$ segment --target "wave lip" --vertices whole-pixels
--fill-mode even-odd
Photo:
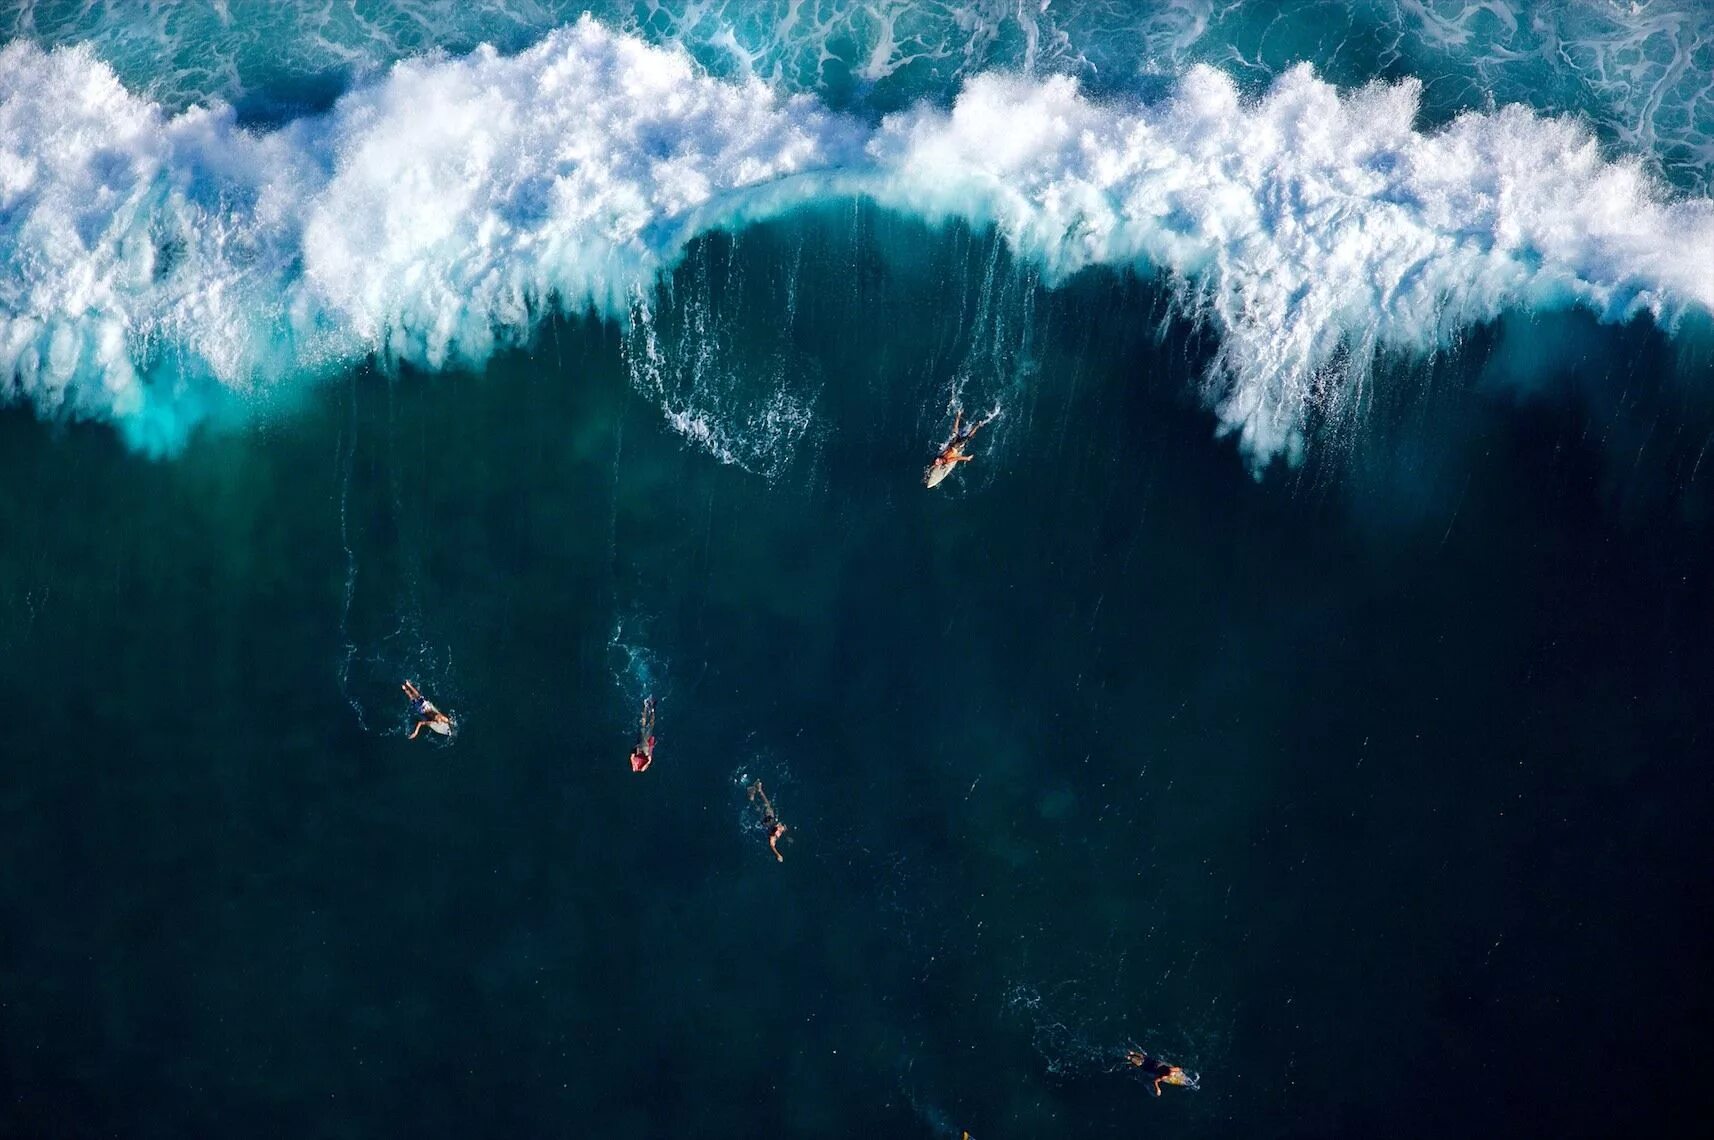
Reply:
[[[109,418],[142,446],[171,447],[211,402],[239,393],[262,398],[367,352],[434,366],[477,361],[527,333],[544,309],[590,306],[624,321],[647,286],[698,233],[763,217],[819,197],[864,194],[895,210],[995,227],[1052,282],[1095,264],[1165,271],[1186,311],[1222,335],[1209,401],[1258,471],[1275,457],[1297,458],[1311,420],[1361,407],[1377,353],[1438,351],[1464,326],[1515,308],[1587,307],[1608,321],[1649,313],[1669,328],[1691,309],[1714,311],[1714,202],[1670,196],[1633,161],[1608,162],[1585,127],[1518,108],[1462,116],[1435,133],[1417,131],[1420,83],[1375,84],[1343,94],[1302,65],[1249,101],[1222,72],[1196,65],[1159,102],[1093,100],[1073,78],[984,73],[969,80],[950,108],[920,105],[869,126],[754,79],[718,80],[678,50],[651,46],[586,18],[519,54],[414,59],[342,97],[330,111],[264,135],[243,130],[224,106],[171,115],[127,90],[85,49],[0,49],[0,391],[47,414]]]

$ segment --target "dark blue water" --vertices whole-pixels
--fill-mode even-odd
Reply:
[[[270,415],[200,433],[176,460],[141,459],[102,426],[47,427],[19,409],[0,419],[0,689],[9,713],[0,796],[0,1134],[16,1136],[1118,1136],[1678,1135],[1709,1106],[1707,843],[1714,629],[1705,360],[1641,323],[1615,330],[1573,315],[1479,329],[1351,423],[1325,424],[1306,465],[1253,478],[1193,396],[1215,342],[1170,313],[1155,284],[1101,270],[1046,291],[987,234],[935,229],[849,207],[700,241],[661,295],[657,333],[675,392],[752,426],[785,395],[814,409],[807,426],[749,431],[751,473],[686,442],[635,383],[635,335],[594,319],[556,320],[480,374],[363,366]],[[970,406],[1005,406],[971,463],[933,494],[920,481],[956,383]],[[1131,1042],[1202,1072],[1202,1089],[1153,1097],[1118,1061]],[[1541,399],[1492,384],[1522,338],[1594,349],[1543,356]],[[460,719],[455,742],[407,741],[406,676]],[[657,761],[640,777],[624,761],[643,694],[660,697]],[[791,830],[775,863],[742,789],[759,777]]]

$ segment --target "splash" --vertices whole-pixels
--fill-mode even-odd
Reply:
[[[0,57],[0,393],[50,416],[109,419],[145,450],[170,450],[211,410],[279,399],[310,378],[370,355],[436,368],[476,363],[528,336],[546,312],[591,309],[635,327],[655,284],[698,234],[743,226],[811,202],[861,194],[910,215],[995,227],[1048,286],[1092,265],[1164,273],[1183,311],[1217,330],[1223,347],[1208,381],[1208,403],[1256,468],[1299,457],[1313,421],[1360,411],[1380,353],[1435,353],[1467,326],[1510,310],[1585,307],[1611,322],[1646,314],[1670,328],[1688,312],[1714,310],[1714,202],[1671,195],[1635,161],[1609,162],[1586,127],[1512,106],[1419,131],[1420,84],[1410,81],[1343,92],[1299,66],[1250,99],[1222,72],[1196,65],[1156,101],[1092,99],[1075,78],[984,74],[968,80],[950,109],[921,104],[871,125],[754,78],[718,79],[679,49],[658,47],[586,18],[512,57],[485,47],[464,58],[411,60],[343,96],[329,111],[262,134],[243,129],[229,107],[171,113],[127,89],[90,51],[11,44]],[[761,470],[808,430],[806,397],[785,385],[727,424],[696,357],[668,358],[647,326],[630,350],[684,433]],[[757,430],[776,442],[747,454]]]

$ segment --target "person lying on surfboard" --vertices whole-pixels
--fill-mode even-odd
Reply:
[[[957,412],[951,435],[925,472],[924,484],[928,488],[936,487],[949,476],[958,464],[971,461],[974,457],[964,451],[977,432],[1001,413],[997,407],[992,413],[965,429],[962,424],[962,409]]]
[[[1126,1052],[1125,1060],[1128,1065],[1142,1070],[1145,1076],[1151,1078],[1151,1088],[1154,1095],[1160,1096],[1160,1085],[1166,1084],[1194,1089],[1198,1087],[1199,1076],[1187,1072],[1182,1068],[1151,1057],[1142,1050],[1131,1045]]]
[[[655,698],[651,695],[646,698],[643,704],[638,742],[633,748],[630,755],[630,764],[634,773],[641,773],[647,770],[652,762],[655,743],[654,728],[656,704]]]
[[[427,700],[410,680],[405,680],[402,685],[402,689],[409,700],[412,714],[418,718],[408,738],[413,741],[424,727],[442,736],[450,737],[453,729],[453,720]]]
[[[770,801],[765,792],[761,781],[757,780],[747,788],[751,802],[756,802],[759,798],[763,811],[760,826],[767,835],[770,848],[779,862],[783,863],[783,856],[779,851],[777,844],[779,839],[785,835],[788,829],[778,818]]]

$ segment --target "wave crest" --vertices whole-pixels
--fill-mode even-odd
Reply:
[[[1166,271],[1184,307],[1223,335],[1209,401],[1255,465],[1300,454],[1307,423],[1360,406],[1377,352],[1438,350],[1464,325],[1516,308],[1588,307],[1608,321],[1648,312],[1669,326],[1689,309],[1714,310],[1714,203],[1670,196],[1634,162],[1608,162],[1585,127],[1516,108],[1463,116],[1432,134],[1415,129],[1421,87],[1412,80],[1342,93],[1300,66],[1248,101],[1221,71],[1196,66],[1156,103],[1092,100],[1073,78],[983,74],[969,80],[949,110],[923,104],[871,126],[755,80],[718,80],[677,49],[655,47],[586,18],[522,53],[413,60],[341,98],[331,111],[265,134],[245,131],[223,106],[171,115],[124,88],[89,51],[14,44],[0,51],[0,369],[6,399],[31,401],[42,414],[109,418],[145,447],[170,448],[213,400],[290,390],[287,382],[372,352],[434,366],[477,361],[527,333],[544,309],[593,307],[622,321],[634,297],[701,232],[761,218],[822,196],[866,194],[892,209],[994,226],[1051,281],[1095,264]]]

